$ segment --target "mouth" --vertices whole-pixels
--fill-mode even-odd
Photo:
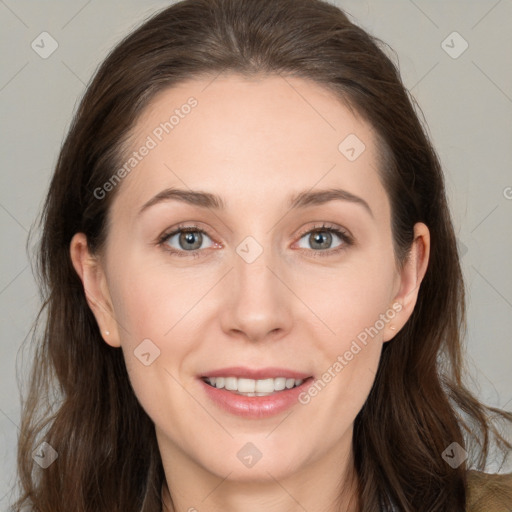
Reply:
[[[312,376],[306,378],[300,379],[289,377],[280,376],[275,378],[255,379],[240,377],[225,375],[227,376],[207,377],[200,378],[208,385],[217,389],[222,389],[237,395],[249,397],[262,397],[274,395],[284,391],[293,389],[302,385],[305,380],[312,379]]]
[[[314,381],[314,377],[289,371],[246,371],[238,372],[232,369],[227,371],[222,370],[209,375],[198,378],[206,397],[211,403],[225,412],[250,420],[259,420],[275,416],[282,413],[298,404],[300,395],[305,392]]]
[[[252,369],[245,367],[231,367],[227,368],[207,370],[198,378],[206,398],[215,406],[226,412],[246,419],[257,420],[273,417],[284,412],[299,403],[299,396],[307,390],[313,383],[315,379],[311,374],[300,372],[285,368],[274,367],[270,368]]]

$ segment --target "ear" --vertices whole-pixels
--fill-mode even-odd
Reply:
[[[402,269],[398,275],[398,285],[399,289],[392,301],[392,309],[397,312],[393,320],[388,323],[385,330],[383,341],[388,341],[394,337],[397,333],[406,323],[412,314],[416,304],[421,283],[425,275],[428,265],[430,250],[430,233],[428,227],[423,223],[416,223],[414,227],[414,239],[407,259]],[[394,330],[389,328],[394,326]]]
[[[73,265],[82,282],[87,302],[96,319],[101,334],[106,343],[114,347],[120,347],[120,341],[117,321],[115,319],[114,311],[107,283],[105,272],[98,257],[90,254],[87,242],[86,234],[81,233],[76,233],[73,237],[70,244],[70,254]]]

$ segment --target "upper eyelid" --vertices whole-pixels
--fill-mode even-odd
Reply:
[[[316,226],[311,227],[299,232],[299,236],[301,237],[311,232],[320,231],[324,230],[327,231],[339,231],[349,237],[351,237],[350,232],[345,228],[340,226],[334,225],[330,225],[330,223],[322,223],[325,225],[320,226]]]

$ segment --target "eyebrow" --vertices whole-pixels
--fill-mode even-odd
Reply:
[[[143,205],[139,211],[139,215],[152,206],[159,203],[174,200],[198,207],[217,210],[225,210],[226,206],[223,200],[220,196],[210,193],[202,191],[196,191],[173,188],[169,188],[161,191]],[[313,191],[307,190],[290,197],[288,207],[292,210],[305,208],[311,206],[324,204],[336,200],[345,201],[360,205],[374,218],[373,212],[367,202],[363,199],[345,190],[337,188],[326,189]]]

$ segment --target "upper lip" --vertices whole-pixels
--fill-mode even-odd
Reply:
[[[308,374],[289,369],[273,367],[254,369],[242,367],[227,367],[224,368],[206,371],[201,374],[201,378],[212,377],[233,377],[257,380],[282,377],[303,380],[312,376]]]

